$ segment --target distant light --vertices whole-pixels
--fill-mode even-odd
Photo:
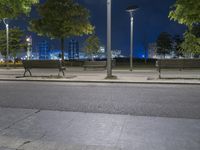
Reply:
[[[31,43],[32,41],[31,35],[30,37],[29,35],[26,39],[26,42]]]
[[[27,38],[26,41],[29,42],[30,42],[30,38]]]

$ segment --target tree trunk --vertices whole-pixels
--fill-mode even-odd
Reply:
[[[14,68],[16,68],[16,62],[14,58]]]
[[[64,61],[64,38],[61,38],[61,57],[63,63]]]
[[[94,61],[94,58],[92,53],[91,56],[91,60]]]

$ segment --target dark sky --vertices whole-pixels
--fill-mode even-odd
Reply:
[[[169,20],[168,15],[170,6],[174,4],[175,0],[112,0],[112,49],[118,49],[122,50],[122,53],[128,55],[129,53],[129,47],[130,43],[129,39],[130,35],[130,22],[128,13],[124,11],[128,5],[133,4],[138,5],[140,8],[136,13],[134,17],[135,18],[134,27],[134,56],[141,56],[143,52],[143,48],[144,42],[142,41],[147,41],[146,44],[154,42],[160,32],[168,32],[173,35],[177,34],[182,35],[186,27],[179,25],[175,22]],[[106,0],[76,0],[90,10],[91,16],[90,20],[95,27],[96,25],[96,32],[100,39],[102,44],[106,46]],[[11,26],[18,24],[21,28],[26,29],[26,23],[22,20],[11,22]],[[38,37],[34,34],[30,33],[33,37],[33,43],[35,47],[38,42],[44,39],[44,37]],[[54,39],[51,43],[53,48],[59,48],[59,41]],[[32,15],[35,16],[35,13],[33,9]],[[68,42],[66,40],[66,49]],[[79,39],[81,42],[84,38]]]

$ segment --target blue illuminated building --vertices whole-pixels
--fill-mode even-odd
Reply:
[[[68,55],[69,60],[79,59],[79,44],[77,40],[70,40],[69,44]]]
[[[50,59],[50,52],[49,43],[47,41],[43,41],[38,44],[39,55],[39,59],[42,60],[46,60]]]

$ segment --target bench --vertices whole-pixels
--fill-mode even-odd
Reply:
[[[23,65],[24,69],[25,69],[24,76],[25,77],[27,72],[29,72],[30,76],[32,76],[31,69],[35,68],[44,69],[53,68],[57,68],[59,71],[58,76],[60,76],[60,72],[62,72],[63,76],[65,76],[65,67],[62,66],[62,62],[59,60],[24,60],[22,61]]]
[[[199,69],[200,67],[200,59],[160,59],[156,61],[156,66],[158,69],[159,74],[159,78],[161,78],[161,69],[179,69],[180,71],[184,69]]]
[[[85,61],[83,65],[84,70],[86,70],[88,68],[101,68],[106,69],[107,63],[106,61]]]

